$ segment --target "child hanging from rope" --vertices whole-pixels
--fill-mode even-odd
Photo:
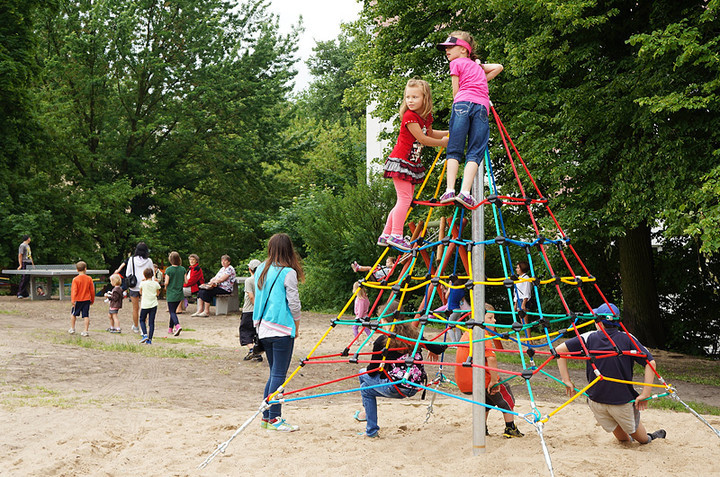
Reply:
[[[488,114],[490,106],[487,82],[502,72],[503,66],[499,64],[479,64],[475,51],[474,39],[469,33],[462,31],[454,31],[444,42],[437,45],[438,49],[445,52],[450,64],[454,100],[449,127],[450,139],[447,148],[447,190],[440,198],[440,203],[448,203],[454,200],[469,208],[476,207],[476,202],[470,193],[480,163],[483,159],[489,140]],[[456,197],[455,184],[460,160],[465,149],[466,139],[467,143],[466,163],[460,192]]]
[[[354,415],[355,421],[366,422],[366,431],[361,434],[371,438],[378,437],[379,429],[377,415],[377,397],[384,397],[398,399],[414,396],[420,388],[406,384],[392,384],[402,379],[409,365],[411,367],[409,380],[418,384],[422,375],[426,378],[423,365],[419,363],[408,365],[401,363],[383,363],[383,371],[379,370],[382,359],[385,355],[385,361],[403,360],[411,356],[415,342],[419,337],[419,330],[411,322],[404,321],[395,324],[394,328],[387,326],[382,327],[383,331],[395,334],[389,338],[387,334],[380,334],[373,344],[373,362],[360,372],[369,371],[359,376],[362,400],[364,411],[357,410]],[[448,346],[429,343],[420,345],[430,351],[439,354],[443,353]],[[386,324],[392,322],[395,317],[391,316],[381,318],[381,323]],[[419,349],[413,358],[416,361],[422,361],[422,355]]]
[[[448,144],[447,131],[436,131],[432,129],[433,118],[432,113],[433,104],[429,84],[422,79],[412,79],[407,82],[402,103],[399,111],[401,126],[397,142],[384,165],[384,178],[392,178],[396,193],[396,204],[389,214],[384,229],[377,242],[381,246],[393,246],[406,252],[412,248],[410,244],[403,236],[404,223],[413,198],[415,184],[422,183],[425,173],[425,168],[421,162],[421,153],[423,146],[439,146],[444,147]]]

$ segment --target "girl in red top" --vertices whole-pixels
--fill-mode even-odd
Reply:
[[[390,245],[404,251],[411,250],[411,246],[403,237],[404,223],[413,198],[415,184],[422,183],[425,173],[425,169],[421,162],[421,153],[423,146],[446,146],[448,142],[447,131],[433,131],[432,126],[432,99],[429,85],[425,80],[411,79],[407,83],[402,104],[399,111],[401,126],[397,143],[384,165],[384,178],[392,178],[397,197],[395,205],[388,216],[384,230],[378,240],[378,245],[385,246]]]

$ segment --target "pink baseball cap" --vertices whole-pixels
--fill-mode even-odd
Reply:
[[[453,36],[449,36],[445,41],[436,45],[436,49],[443,51],[448,47],[457,46],[455,45],[461,46],[467,49],[469,54],[472,52],[472,48],[468,42],[459,38]]]

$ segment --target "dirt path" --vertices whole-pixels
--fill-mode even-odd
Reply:
[[[242,362],[245,353],[237,340],[239,316],[196,318],[180,315],[184,330],[179,338],[167,336],[167,311],[159,311],[154,345],[133,347],[139,336],[129,332],[129,309],[121,310],[122,335],[107,334],[106,305],[101,301],[91,308],[90,338],[68,335],[69,303],[55,301],[35,302],[0,296],[0,433],[0,466],[15,475],[195,475],[195,466],[258,409],[268,372],[266,363]],[[346,418],[360,405],[357,392],[301,401],[285,405],[306,430],[301,441],[288,440],[289,449],[253,427],[251,441],[239,439],[217,466],[201,475],[238,475],[241,464],[252,464],[250,458],[267,458],[262,446],[279,461],[278,475],[335,475],[342,471],[369,476],[373,467],[357,468],[366,452],[355,456],[355,422]],[[387,423],[382,437],[399,444],[417,438],[422,443],[450,430],[454,445],[467,449],[468,414],[447,414],[442,411],[466,405],[446,396],[438,396],[431,425],[423,426],[428,403],[415,399],[385,405],[384,409],[403,408],[400,416],[382,414]],[[291,371],[329,328],[332,316],[305,313]],[[354,373],[357,364],[304,365],[292,383],[294,390]],[[516,475],[548,475],[539,447],[529,443],[539,439],[528,424],[522,422],[526,437],[523,447],[533,451],[517,463],[532,466]],[[720,407],[720,395],[715,387],[673,381],[683,399]],[[542,413],[547,413],[565,400],[557,387],[539,385],[533,389]],[[567,414],[585,422],[577,431],[605,445],[612,440],[599,430],[590,430],[592,422],[584,406],[578,405]],[[709,372],[718,372],[717,363],[658,354],[658,362],[677,369],[701,366]],[[337,327],[329,333],[320,354],[342,351],[350,340],[350,330]],[[494,452],[506,452],[515,459],[512,442],[497,437],[499,416],[490,422]],[[550,436],[551,454],[572,445],[577,436]],[[687,415],[678,417],[691,431],[712,442],[712,434],[701,430]],[[354,379],[321,388],[312,393],[345,390],[357,386]],[[430,469],[403,463],[395,470],[425,475]],[[519,405],[527,406],[528,394],[523,385],[514,385]],[[434,457],[433,470],[449,470],[441,453]],[[575,475],[566,458],[557,475]],[[334,465],[321,460],[339,452],[346,456]],[[646,464],[638,463],[634,474],[643,474]],[[456,393],[452,387],[444,386],[443,391]],[[712,417],[715,426],[720,428],[720,419]],[[580,371],[575,382],[583,382]]]

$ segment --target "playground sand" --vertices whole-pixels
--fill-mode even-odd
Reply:
[[[167,312],[161,307],[153,352],[172,351],[175,357],[149,356],[143,352],[113,351],[101,347],[137,342],[137,335],[130,333],[128,306],[121,310],[122,335],[107,334],[107,305],[100,301],[91,308],[90,338],[68,336],[69,303],[55,301],[35,302],[0,296],[0,467],[2,475],[204,476],[269,474],[290,476],[361,475],[463,475],[550,476],[538,434],[532,425],[519,419],[518,426],[526,436],[520,439],[503,439],[501,414],[491,412],[485,453],[473,457],[471,405],[446,396],[437,396],[432,414],[426,422],[429,399],[379,400],[380,439],[369,439],[356,435],[365,427],[351,417],[361,406],[358,393],[341,394],[284,404],[283,416],[302,429],[289,435],[261,430],[257,418],[203,470],[196,468],[258,410],[268,371],[266,363],[245,362],[237,339],[239,316],[196,318],[180,315],[184,330],[179,338],[166,338]],[[668,437],[648,445],[620,444],[594,424],[593,416],[583,401],[569,405],[548,421],[542,430],[556,476],[720,475],[720,439],[691,414],[651,409],[641,416],[648,429],[666,428]],[[329,328],[330,315],[304,314],[291,371]],[[352,374],[356,366],[343,363],[304,366],[289,387],[296,389]],[[560,387],[533,386],[540,411],[546,415],[565,401]],[[717,404],[717,388],[676,384],[682,399]],[[343,327],[332,329],[319,354],[339,352],[349,343],[351,331]],[[530,411],[530,402],[521,382],[513,386],[518,398],[517,411]],[[354,381],[320,387],[315,393],[354,388]],[[720,428],[719,416],[705,416],[714,427]],[[444,392],[456,393],[450,385],[442,385]]]

